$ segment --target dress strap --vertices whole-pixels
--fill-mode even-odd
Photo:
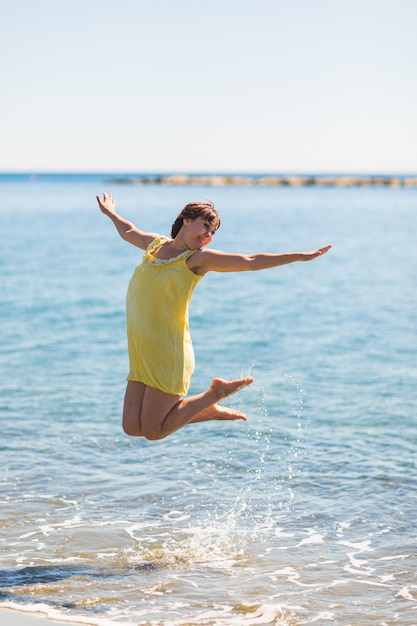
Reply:
[[[152,253],[166,243],[170,241],[171,240],[167,237],[162,235],[154,239],[148,246],[146,250],[147,255],[148,254],[154,254]]]

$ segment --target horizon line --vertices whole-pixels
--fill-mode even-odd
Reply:
[[[333,176],[393,176],[397,175],[406,176],[417,176],[417,171],[397,170],[366,170],[361,171],[349,170],[252,170],[186,170],[182,169],[158,170],[140,170],[120,169],[118,168],[113,170],[108,169],[96,170],[86,170],[64,169],[54,170],[44,169],[0,170],[0,175],[110,175],[127,175],[131,176],[138,175],[183,175],[196,176],[200,175],[239,176],[252,175],[256,176],[260,175],[265,176],[320,176],[324,175]]]

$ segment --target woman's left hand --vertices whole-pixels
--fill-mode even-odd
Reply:
[[[300,253],[300,261],[309,261],[321,256],[327,252],[332,246],[333,245],[329,244],[325,246],[320,248],[315,251],[310,252],[306,252]]]

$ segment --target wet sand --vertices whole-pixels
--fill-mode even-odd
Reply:
[[[51,619],[40,613],[23,612],[12,610],[0,609],[0,624],[7,626],[45,626],[57,624],[70,624],[75,622],[67,622]]]

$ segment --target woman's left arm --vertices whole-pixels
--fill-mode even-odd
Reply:
[[[227,253],[210,249],[201,249],[189,259],[189,266],[195,273],[203,275],[210,271],[226,272],[254,271],[267,269],[299,261],[310,261],[326,253],[331,248],[330,244],[314,251],[306,252],[297,252],[276,254],[272,253],[258,253],[250,255]]]

